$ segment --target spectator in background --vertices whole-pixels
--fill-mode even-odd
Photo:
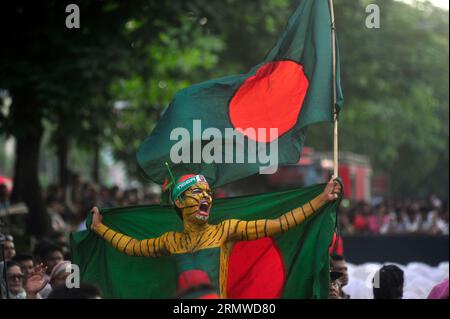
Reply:
[[[108,188],[104,186],[100,186],[100,189],[98,193],[98,205],[100,205],[100,207],[109,208],[113,207],[112,204],[109,190]]]
[[[58,211],[62,212],[64,208],[63,206],[64,202],[64,193],[63,189],[59,186],[55,184],[53,184],[48,186],[45,196],[46,198],[51,197],[56,201],[59,206]]]
[[[409,213],[407,208],[403,208],[397,213],[398,219],[398,223],[396,231],[398,233],[408,233],[413,228],[412,223],[410,216],[411,214]]]
[[[398,225],[398,216],[396,212],[392,211],[390,212],[389,212],[385,221],[381,227],[380,228],[380,234],[384,234],[386,235],[394,233],[397,233],[399,228]]]
[[[21,270],[20,265],[13,261],[6,262],[7,268],[7,276],[9,292],[9,299],[42,299],[38,292],[45,284],[43,269],[39,266],[34,268],[26,278],[25,277]]]
[[[350,299],[350,296],[346,294],[343,290],[343,288],[347,285],[349,281],[348,270],[347,264],[345,259],[344,256],[336,254],[332,254],[330,260],[330,267],[332,271],[340,273],[341,275],[339,278],[340,284],[339,293],[339,297],[342,299]]]
[[[50,216],[51,226],[53,232],[68,233],[70,232],[70,227],[65,221],[62,216],[64,212],[64,206],[61,204],[63,203],[56,193],[52,192],[47,195],[46,204],[47,210]]]
[[[40,257],[44,266],[47,267],[46,273],[49,275],[53,269],[56,265],[64,260],[63,250],[58,246],[54,244],[50,243],[48,244],[43,246],[41,251],[40,252]]]
[[[384,265],[375,275],[373,279],[373,291],[374,299],[403,299],[404,273],[399,267],[394,265]]]
[[[377,235],[404,234],[411,234],[416,233],[432,235],[448,235],[449,229],[448,199],[445,201],[431,196],[428,201],[422,200],[394,200],[390,199],[374,201],[374,209],[369,205],[362,202],[355,203],[351,202],[345,204],[343,199],[338,220],[342,233],[348,235],[370,234]]]
[[[78,210],[74,220],[75,230],[78,231],[86,230],[86,225],[85,227],[87,217],[92,205],[97,205],[100,203],[100,199],[99,195],[98,188],[94,186],[87,183],[83,183],[82,187],[80,203],[79,201],[78,206],[79,210]]]
[[[368,229],[368,216],[370,216],[371,208],[370,210],[370,205],[369,205],[365,203],[360,203],[359,208],[357,208],[354,218],[353,222],[353,226],[356,231],[360,233],[365,233]]]
[[[347,199],[343,199],[341,202],[340,214],[339,215],[338,221],[340,225],[340,228],[344,234],[354,234],[355,230],[352,223],[351,216],[351,212],[350,201]]]
[[[439,284],[433,287],[433,288],[429,294],[428,297],[428,299],[449,299],[449,279],[446,279],[446,280]]]
[[[408,230],[411,233],[416,233],[420,232],[422,223],[423,223],[423,215],[420,209],[420,207],[414,206],[410,208],[410,218],[411,222],[410,226]]]
[[[16,255],[13,259],[20,267],[23,274],[24,274],[25,278],[27,278],[29,274],[33,272],[34,266],[35,268],[33,257],[30,253],[21,253]]]
[[[70,249],[68,241],[68,237],[69,233],[59,232],[55,232],[50,238],[50,242],[61,248],[62,252],[63,252],[64,260],[70,260]]]
[[[149,205],[156,205],[160,203],[161,189],[158,185],[154,185],[145,189],[144,194],[144,203],[142,204]]]
[[[448,223],[446,223],[444,219],[443,220],[437,209],[434,209],[429,212],[428,212],[426,221],[423,223],[422,228],[423,232],[433,235],[437,235],[448,234]]]
[[[64,260],[63,252],[60,247],[50,242],[43,242],[38,244],[35,248],[35,253],[34,251],[35,259],[39,265],[42,261],[42,263],[46,269],[45,279],[47,283],[44,288],[39,292],[43,298],[47,298],[52,290],[51,286],[49,283],[50,279],[50,275],[53,269],[56,265]]]
[[[7,261],[6,264],[7,279],[8,283],[9,293],[9,299],[26,299],[27,297],[25,290],[23,286],[24,279],[24,275],[21,270],[20,265],[12,261]]]
[[[376,234],[380,233],[380,229],[388,222],[387,210],[387,206],[386,206],[380,203],[375,210],[375,214],[371,214],[368,218],[368,229],[371,234]]]
[[[443,205],[442,201],[437,195],[433,194],[429,196],[428,200],[429,204],[432,209],[437,209],[439,210],[442,206]]]
[[[52,288],[52,290],[60,286],[65,284],[67,278],[71,273],[71,262],[69,261],[62,261],[60,262],[54,266],[52,271],[50,274],[49,278],[49,282]]]
[[[124,199],[127,207],[128,206],[132,206],[139,205],[139,197],[138,190],[135,188],[134,188],[124,192]]]
[[[8,235],[5,236],[4,245],[4,251],[5,255],[4,257],[5,261],[10,261],[15,257],[16,253],[14,241],[14,239],[12,236]]]
[[[341,278],[343,274],[339,272],[334,271],[330,271],[330,284],[329,295],[328,299],[342,299],[340,292],[342,291],[342,285],[340,279]]]
[[[108,203],[110,207],[118,207],[120,202],[121,196],[122,198],[121,192],[118,186],[114,186],[109,189],[109,196]]]

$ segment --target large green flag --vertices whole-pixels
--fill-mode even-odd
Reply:
[[[306,221],[298,226],[275,237],[236,243],[230,257],[228,271],[227,294],[228,298],[327,298],[329,289],[329,260],[328,249],[331,243],[336,221],[335,212],[339,204],[338,200],[322,208]],[[82,281],[98,284],[105,298],[169,298],[175,295],[177,284],[176,255],[156,258],[131,257],[121,253],[99,236],[88,230],[72,234],[71,242],[72,254],[72,262],[80,267]],[[316,185],[311,187],[267,194],[216,200],[212,208],[210,220],[211,224],[216,224],[230,217],[245,220],[276,218],[282,214],[306,203],[322,192],[325,185]],[[183,227],[173,208],[160,206],[144,206],[103,210],[104,223],[115,230],[138,239],[154,238],[168,231],[182,231]]]
[[[213,188],[252,175],[270,167],[265,173],[275,172],[272,168],[282,164],[293,164],[299,161],[307,126],[319,122],[332,122],[334,110],[333,99],[333,65],[332,30],[329,4],[329,0],[302,0],[288,22],[287,26],[275,45],[262,62],[245,74],[215,79],[189,87],[177,93],[171,104],[152,133],[142,144],[137,155],[138,163],[148,177],[157,183],[162,184],[167,176],[164,163],[170,162],[175,175],[179,176],[190,173],[204,175]],[[336,104],[338,111],[343,103],[339,72],[339,56],[337,59]]]

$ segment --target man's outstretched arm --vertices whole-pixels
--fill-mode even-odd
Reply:
[[[116,249],[130,256],[136,256],[155,257],[162,256],[167,254],[167,250],[165,246],[165,238],[166,234],[156,238],[142,240],[138,240],[123,234],[117,232],[102,223],[102,217],[97,207],[92,208],[93,220],[91,225],[91,229],[102,237]]]
[[[226,241],[236,241],[255,240],[260,238],[273,236],[283,232],[285,232],[301,224],[309,217],[321,208],[328,203],[337,199],[341,191],[341,185],[336,181],[330,181],[325,188],[324,192],[305,204],[286,213],[275,219],[264,219],[251,221],[233,220],[227,220],[223,222],[226,230]]]

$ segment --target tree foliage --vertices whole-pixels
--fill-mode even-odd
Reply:
[[[343,149],[369,155],[376,172],[385,171],[391,176],[393,193],[399,195],[424,195],[432,191],[437,191],[443,194],[448,188],[448,165],[444,165],[443,160],[448,162],[448,56],[448,13],[427,4],[419,4],[416,8],[397,1],[376,1],[381,9],[381,29],[368,29],[364,27],[365,15],[355,15],[354,11],[363,13],[368,1],[352,1],[351,3],[339,1],[336,7],[338,26],[342,55],[342,64],[346,105],[341,118],[341,132]]]

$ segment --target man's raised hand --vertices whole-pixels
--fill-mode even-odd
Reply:
[[[100,213],[98,208],[97,207],[93,207],[90,212],[93,214],[92,219],[91,230],[94,230],[98,225],[102,223],[102,216]]]
[[[341,184],[335,179],[331,179],[333,180],[330,180],[325,188],[323,193],[322,193],[325,199],[330,202],[331,201],[333,201],[339,198],[341,191]]]

